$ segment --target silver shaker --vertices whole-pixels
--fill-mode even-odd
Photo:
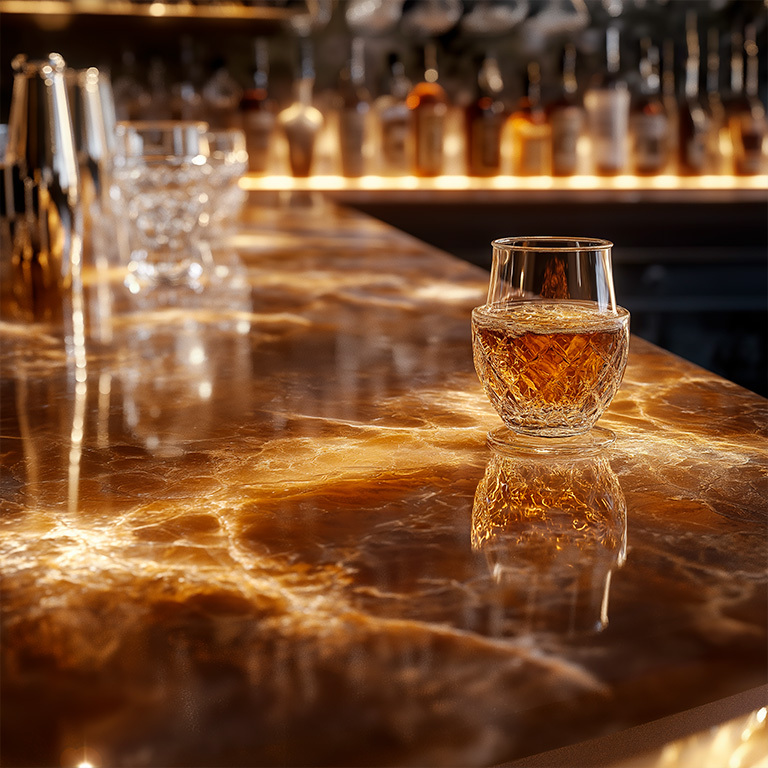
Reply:
[[[119,263],[119,231],[116,224],[111,196],[111,169],[115,146],[115,130],[116,120],[114,100],[109,73],[93,67],[80,70],[67,69],[66,78],[73,121],[75,146],[77,155],[83,220],[83,278],[85,297],[87,335],[92,339],[109,343],[112,337],[113,287],[110,282],[111,269]]]
[[[8,129],[8,139],[2,170],[3,187],[0,236],[0,317],[14,321],[45,323],[56,335],[63,334],[68,349],[83,349],[85,330],[82,277],[83,223],[79,173],[71,110],[65,78],[66,63],[59,54],[51,53],[46,60],[30,61],[22,54],[13,59],[14,77]]]

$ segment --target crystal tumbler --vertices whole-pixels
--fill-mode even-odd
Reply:
[[[592,238],[566,238],[541,236],[504,238],[493,242],[493,259],[487,303],[472,311],[473,352],[475,367],[487,395],[506,426],[490,433],[489,440],[504,443],[538,440],[542,450],[557,447],[557,443],[541,439],[586,436],[578,443],[611,440],[612,432],[594,426],[616,394],[626,368],[629,337],[629,312],[616,304],[612,274],[610,241]]]
[[[201,218],[209,205],[209,149],[207,135],[208,125],[202,121],[158,121],[119,122],[116,129],[117,138],[113,174],[113,196],[118,213],[126,224],[129,278],[132,291],[148,285],[185,285],[195,288],[200,286],[206,263],[206,255]]]

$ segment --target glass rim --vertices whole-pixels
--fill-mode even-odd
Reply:
[[[580,237],[545,235],[538,235],[534,236],[519,236],[498,238],[491,241],[491,245],[495,248],[504,249],[510,251],[538,251],[554,253],[573,253],[588,250],[599,250],[610,249],[614,246],[613,242],[606,239],[590,237]]]
[[[586,299],[561,299],[551,300],[536,296],[518,298],[502,299],[476,306],[471,310],[471,314],[488,314],[497,315],[505,312],[512,307],[518,307],[523,304],[550,304],[554,302],[558,304],[571,303],[583,305],[597,305],[601,314],[606,313],[622,317],[632,317],[630,311],[617,303],[612,306],[607,303],[604,307],[598,300]]]

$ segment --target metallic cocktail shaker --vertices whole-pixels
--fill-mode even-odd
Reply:
[[[82,279],[83,217],[80,180],[72,115],[65,77],[65,62],[59,54],[51,53],[46,60],[29,61],[22,54],[12,61],[15,72],[8,130],[8,141],[2,167],[3,187],[0,234],[0,313],[4,319],[47,324],[52,332],[63,334],[68,345],[82,345],[84,338],[84,320]]]

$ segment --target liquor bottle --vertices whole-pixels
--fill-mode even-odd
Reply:
[[[641,85],[639,95],[631,106],[630,125],[632,140],[632,154],[635,173],[639,175],[654,175],[664,171],[669,161],[669,122],[660,93],[659,51],[647,37],[641,41],[642,52],[640,62]]]
[[[520,176],[542,175],[548,173],[549,159],[551,148],[551,132],[541,101],[541,77],[538,63],[532,62],[527,65],[523,79],[523,93],[514,112],[510,118],[513,154],[513,173]]]
[[[271,149],[276,121],[274,107],[268,91],[269,79],[269,55],[266,38],[257,38],[254,42],[254,66],[251,82],[243,92],[239,106],[242,128],[246,138],[246,147],[249,159],[249,171],[262,174],[268,170]]]
[[[234,80],[222,58],[217,58],[212,65],[213,73],[203,87],[202,93],[205,105],[205,116],[212,129],[223,129],[237,126],[238,120],[238,108],[242,91],[240,85]]]
[[[414,145],[413,168],[415,175],[423,177],[434,177],[442,174],[444,162],[444,149],[445,129],[448,110],[448,99],[445,91],[438,81],[437,55],[435,45],[431,43],[424,48],[424,79],[413,87],[407,98],[407,104],[412,114],[413,139]]]
[[[411,89],[411,84],[405,73],[405,67],[396,54],[389,56],[390,72],[390,79],[387,93],[377,99],[376,106],[380,135],[382,173],[394,175],[404,175],[410,172],[411,164],[409,151],[410,145],[409,141],[411,130],[411,112],[407,105],[406,100]]]
[[[486,177],[499,174],[501,165],[501,143],[502,131],[507,117],[505,107],[500,98],[503,84],[497,60],[493,54],[489,54],[477,63],[477,96],[468,106],[465,111],[466,157],[467,173],[472,176]]]
[[[675,164],[678,152],[679,120],[679,107],[675,66],[675,40],[667,37],[662,44],[661,85],[662,101],[666,111],[669,124],[669,148],[671,164]]]
[[[746,55],[746,78],[739,76],[739,70],[743,69],[743,58],[740,51],[734,53],[732,64],[732,72],[737,72],[732,81],[733,94],[728,109],[728,122],[733,152],[733,172],[738,175],[754,175],[760,173],[763,169],[765,155],[764,148],[767,127],[765,109],[758,97],[758,50],[754,25],[750,24],[746,27],[744,37],[744,51]]]
[[[205,114],[202,92],[202,71],[194,51],[192,38],[186,37],[181,40],[181,53],[180,57],[181,69],[181,78],[172,88],[171,111],[173,119],[184,120],[204,120]]]
[[[163,120],[172,118],[171,103],[171,94],[168,86],[166,65],[161,58],[153,58],[150,62],[147,75],[148,91],[148,99],[142,110],[141,117],[145,120]]]
[[[339,144],[342,174],[346,177],[359,177],[365,174],[365,147],[371,98],[365,86],[364,43],[363,38],[353,38],[351,46],[351,56],[347,67],[342,71],[339,91],[341,96],[341,102],[339,112]]]
[[[586,118],[583,106],[578,96],[578,85],[576,75],[576,48],[570,44],[564,48],[562,60],[561,96],[549,106],[548,117],[551,133],[551,172],[553,176],[569,176],[577,173],[579,160],[578,153],[578,142],[583,133]]]
[[[615,175],[626,171],[628,158],[630,95],[626,82],[621,75],[620,44],[619,30],[615,27],[609,27],[606,31],[606,71],[597,80],[585,97],[589,131],[592,145],[593,166],[596,173],[602,175]]]
[[[722,171],[721,135],[727,131],[727,125],[724,102],[721,96],[720,81],[720,33],[718,27],[711,27],[708,32],[707,43],[706,94],[705,105],[710,121],[710,128],[707,146],[707,167],[711,172],[718,173]]]
[[[701,100],[699,90],[700,66],[700,53],[696,14],[688,11],[686,23],[687,57],[686,62],[684,99],[679,110],[678,157],[678,174],[687,176],[703,174],[707,169],[707,146],[710,127],[710,120]]]
[[[112,85],[117,119],[122,121],[140,119],[148,104],[150,98],[149,94],[140,82],[138,75],[135,54],[128,50],[124,50],[121,57],[121,72],[114,80]]]
[[[292,174],[297,177],[305,177],[310,176],[316,141],[324,122],[322,113],[311,104],[312,100],[315,76],[312,48],[310,40],[304,37],[301,42],[301,69],[300,76],[296,84],[296,101],[278,114],[278,121],[287,139],[289,152],[289,162]]]

